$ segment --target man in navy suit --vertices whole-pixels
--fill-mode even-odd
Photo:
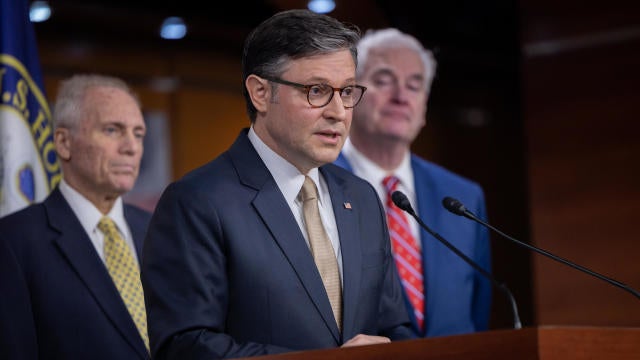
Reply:
[[[0,219],[0,352],[2,359],[150,359],[148,349],[145,345],[146,324],[131,318],[128,301],[124,301],[118,286],[124,284],[140,291],[140,306],[144,306],[137,261],[141,257],[142,244],[150,217],[148,212],[123,203],[121,196],[132,188],[137,177],[142,154],[145,125],[138,100],[125,83],[119,79],[98,75],[75,75],[61,84],[53,116],[55,146],[63,169],[63,179],[44,201]],[[124,256],[131,260],[129,273],[134,275],[123,281],[113,282],[107,259],[113,251],[105,247],[107,235],[97,228],[102,217],[108,217],[115,224],[122,247],[120,263],[125,265]]]
[[[417,39],[396,29],[383,29],[366,33],[358,43],[357,81],[367,87],[367,93],[361,104],[354,110],[353,123],[349,137],[336,163],[370,182],[383,200],[387,197],[390,183],[407,195],[415,210],[425,223],[486,270],[490,269],[490,245],[487,230],[471,221],[464,221],[442,209],[441,200],[447,196],[458,198],[473,212],[481,218],[486,218],[484,195],[479,185],[411,153],[410,146],[426,122],[427,104],[431,85],[436,69],[436,63],[430,51],[426,50]],[[410,280],[403,278],[405,302],[416,336],[441,336],[487,330],[491,306],[491,283],[425,231],[409,216],[408,224],[412,249],[418,256],[416,267],[411,269],[418,286],[409,286]],[[402,273],[406,261],[398,259],[396,263]],[[386,205],[392,214],[395,205]],[[394,248],[394,256],[400,257]]]
[[[383,209],[374,189],[366,182],[333,164],[348,134],[353,110],[366,90],[355,82],[357,30],[330,17],[305,10],[292,10],[276,14],[258,26],[245,41],[243,60],[244,93],[252,126],[242,131],[232,146],[219,157],[169,186],[162,195],[150,224],[144,250],[142,276],[146,299],[153,359],[216,359],[271,354],[289,351],[380,343],[413,337],[402,301],[401,288],[393,265]],[[315,210],[320,216],[307,215],[307,199],[316,200]],[[323,239],[326,252],[317,249],[319,232]],[[305,195],[309,188],[319,190],[312,198]]]

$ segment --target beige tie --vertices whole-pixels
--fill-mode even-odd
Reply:
[[[149,349],[149,341],[147,333],[147,323],[143,292],[138,265],[135,260],[131,252],[129,247],[120,235],[113,221],[108,217],[103,217],[98,224],[98,228],[102,231],[105,236],[105,242],[104,246],[106,267],[128,310],[143,340],[148,351]]]
[[[318,193],[314,181],[309,177],[305,175],[305,180],[299,195],[303,205],[303,215],[313,257],[320,274],[331,305],[334,316],[339,329],[342,330],[342,292],[337,260],[331,243],[326,233],[320,217],[318,202]]]

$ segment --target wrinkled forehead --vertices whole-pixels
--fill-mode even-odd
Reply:
[[[99,121],[104,122],[119,122],[134,127],[145,127],[144,119],[137,100],[127,92],[121,89],[113,87],[94,87],[87,90],[83,104],[84,109],[83,113],[86,114],[85,120]]]
[[[338,83],[341,83],[348,80],[353,81],[354,79],[356,65],[348,50],[345,50],[328,53],[318,54],[289,61],[284,74],[295,74],[300,77],[309,80],[315,79],[320,80],[332,80]]]
[[[366,62],[361,70],[363,74],[371,74],[382,70],[401,76],[406,76],[423,75],[425,71],[424,65],[419,55],[412,49],[405,47],[380,47],[371,49],[368,54]]]

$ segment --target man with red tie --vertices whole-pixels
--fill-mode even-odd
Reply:
[[[487,330],[491,304],[491,283],[424,230],[391,202],[390,195],[398,189],[406,194],[418,215],[431,227],[486,270],[490,269],[490,246],[487,230],[472,222],[461,222],[453,215],[442,209],[441,201],[446,195],[458,198],[482,218],[486,218],[484,195],[479,185],[411,153],[410,146],[426,123],[427,102],[436,67],[436,63],[430,51],[426,50],[417,39],[396,29],[385,29],[366,33],[358,43],[357,81],[368,88],[359,107],[355,108],[350,135],[336,163],[368,181],[373,185],[385,206],[396,267],[403,286],[405,303],[417,336],[441,336]]]

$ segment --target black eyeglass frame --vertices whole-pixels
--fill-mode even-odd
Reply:
[[[349,85],[342,88],[336,88],[332,87],[327,84],[320,84],[322,83],[306,85],[298,83],[288,81],[280,78],[272,77],[267,77],[263,76],[263,78],[269,81],[284,85],[300,88],[305,90],[307,95],[307,100],[310,105],[315,108],[320,108],[325,106],[329,104],[333,98],[336,91],[340,93],[341,98],[344,90],[350,88],[357,88],[362,90],[361,94],[359,98],[352,106],[344,106],[344,108],[349,109],[354,108],[362,99],[367,88],[361,85]],[[331,94],[326,102],[322,105],[315,105],[311,103],[310,96],[310,90],[315,86],[321,86],[327,86],[332,89]]]

